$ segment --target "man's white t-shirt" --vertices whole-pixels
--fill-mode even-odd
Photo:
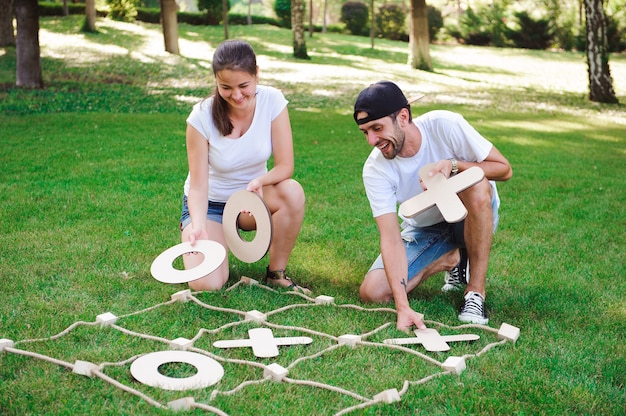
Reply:
[[[395,213],[398,205],[424,191],[419,181],[419,169],[426,164],[434,163],[440,160],[452,158],[462,161],[481,162],[487,157],[493,146],[490,142],[478,133],[460,114],[444,110],[434,110],[412,120],[422,134],[422,144],[417,154],[408,158],[396,157],[390,160],[384,158],[379,149],[374,147],[366,161],[363,168],[363,180],[374,218],[389,213]],[[445,221],[436,206],[415,217],[408,219],[400,216],[404,221],[403,226],[424,227]],[[499,206],[499,199],[495,183],[491,181],[493,193],[493,206],[496,211]]]
[[[195,128],[209,142],[209,189],[208,200],[216,202],[226,202],[234,192],[244,189],[251,180],[264,174],[268,171],[267,162],[272,153],[271,123],[283,110],[288,102],[280,91],[272,87],[257,85],[255,113],[250,127],[246,133],[237,139],[223,137],[212,122],[211,109],[214,96],[195,104],[192,111],[187,119],[187,123]],[[190,180],[189,173],[184,186],[184,193],[188,196]]]

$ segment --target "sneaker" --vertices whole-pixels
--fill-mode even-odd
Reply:
[[[445,283],[441,290],[444,292],[460,290],[464,284],[465,286],[469,281],[469,261],[465,247],[459,249],[460,255],[460,262],[450,271],[446,271],[444,278]]]
[[[464,295],[464,302],[461,308],[458,318],[460,321],[470,323],[486,325],[488,323],[488,319],[485,313],[484,300],[481,294],[471,291],[470,291]]]

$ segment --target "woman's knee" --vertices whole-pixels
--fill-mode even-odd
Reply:
[[[217,291],[222,289],[228,280],[228,274],[223,272],[224,271],[222,266],[215,271],[199,279],[192,281],[188,282],[190,289],[197,291]],[[228,266],[226,266],[226,270],[228,270]]]
[[[292,210],[297,210],[304,209],[305,197],[304,189],[299,182],[293,179],[288,179],[281,182],[275,186],[277,196],[280,202],[279,208],[287,206]]]

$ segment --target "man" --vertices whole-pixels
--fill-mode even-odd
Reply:
[[[361,91],[354,105],[354,119],[370,144],[374,147],[364,165],[363,178],[366,191],[379,232],[381,253],[366,275],[360,289],[361,299],[366,302],[395,302],[398,329],[407,330],[413,325],[420,329],[425,329],[422,315],[411,309],[406,295],[431,275],[447,270],[447,277],[469,270],[467,261],[471,264],[471,279],[461,275],[461,281],[467,284],[459,318],[463,322],[488,324],[485,312],[485,283],[493,233],[497,225],[499,200],[494,181],[506,181],[512,176],[512,169],[507,159],[460,115],[452,112],[440,110],[428,112],[413,120],[409,103],[398,86],[390,81],[380,81]],[[424,191],[418,175],[420,167],[435,162],[431,175],[440,172],[447,178],[476,165],[484,170],[485,179],[458,194],[469,213],[461,223],[447,224],[436,207],[399,224],[396,212],[397,205]],[[460,247],[466,250],[468,260],[462,263]]]

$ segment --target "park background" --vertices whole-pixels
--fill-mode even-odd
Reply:
[[[233,26],[231,36],[250,40],[259,55],[261,82],[281,88],[289,100],[296,155],[296,177],[308,193],[305,222],[290,264],[290,274],[319,294],[334,296],[338,303],[358,303],[359,282],[378,250],[377,233],[361,183],[360,170],[370,149],[351,119],[351,106],[360,88],[380,79],[394,79],[408,94],[427,94],[413,109],[415,115],[438,107],[460,112],[503,152],[513,164],[514,178],[498,186],[503,202],[488,278],[488,310],[493,328],[505,321],[522,329],[520,340],[472,361],[462,375],[440,378],[415,388],[398,403],[375,406],[354,414],[621,414],[626,404],[624,335],[626,313],[624,273],[624,166],[626,113],[623,104],[611,105],[588,102],[585,58],[580,52],[483,47],[444,43],[431,45],[433,72],[411,70],[406,66],[407,43],[378,38],[372,50],[369,39],[338,33],[316,33],[307,40],[310,61],[293,60],[291,30],[270,25]],[[149,275],[149,265],[160,252],[179,241],[177,226],[186,162],[184,143],[185,119],[193,103],[212,93],[211,53],[224,36],[221,27],[180,24],[180,57],[164,53],[159,24],[98,19],[98,33],[81,33],[81,16],[42,18],[40,34],[45,88],[40,90],[14,89],[15,49],[0,48],[0,98],[2,231],[0,235],[0,337],[16,341],[53,336],[78,320],[90,321],[107,310],[121,316],[165,301],[185,285],[163,285]],[[97,379],[84,379],[55,365],[4,352],[0,356],[0,409],[3,414],[168,414]],[[335,356],[312,375],[371,394],[398,386],[425,365],[370,351],[358,356]],[[240,397],[212,402],[231,414],[333,414],[347,404],[330,394],[275,385],[247,389]],[[68,360],[115,360],[154,349],[113,333],[84,330],[57,341],[29,343],[19,346]],[[182,305],[174,311],[136,318],[131,324],[162,337],[193,336],[200,327],[214,325],[213,316]],[[411,305],[434,321],[455,325],[460,295],[440,293],[443,276],[436,276],[411,295]],[[254,289],[200,294],[202,301],[226,307],[273,309],[294,301]],[[297,316],[295,320],[342,333],[379,323],[381,317],[323,310]],[[622,104],[626,98],[626,58],[618,53],[609,57],[617,97]],[[232,258],[232,285],[242,274],[260,280],[267,260],[245,265]],[[164,402],[177,396],[146,389]],[[197,401],[209,402],[209,392],[194,393]],[[134,382],[122,370],[114,373],[129,384]],[[340,377],[328,369],[341,368]],[[382,318],[394,322],[393,313]]]

